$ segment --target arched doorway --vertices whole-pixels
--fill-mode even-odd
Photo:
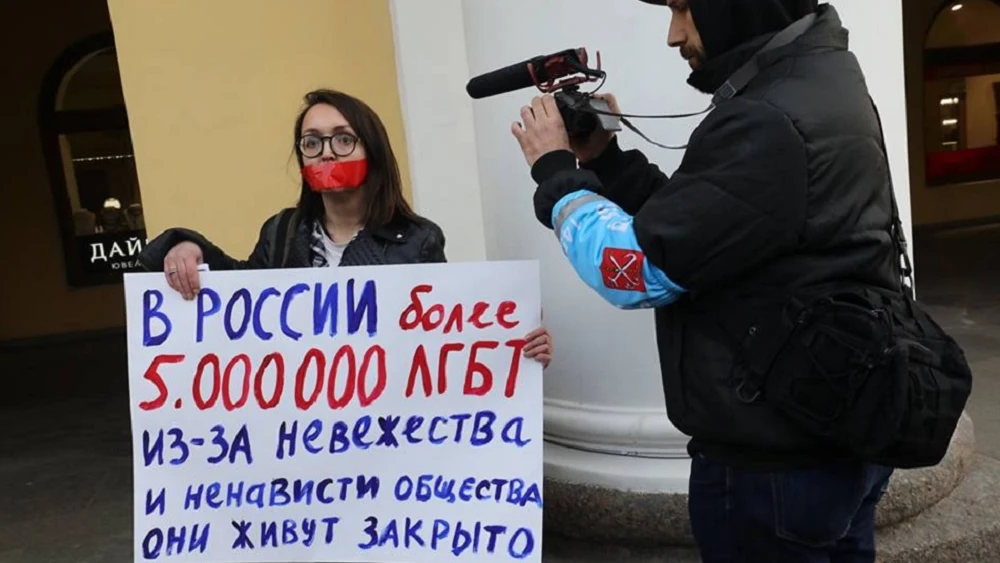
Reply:
[[[919,95],[910,98],[913,175],[912,202],[918,291],[925,301],[943,306],[960,305],[966,308],[993,295],[992,287],[1000,280],[1000,259],[992,249],[1000,242],[1000,0],[921,0],[908,6],[912,19],[918,20],[919,61],[919,74],[914,73],[914,83],[919,84]]]
[[[915,251],[921,296],[931,302],[945,304],[965,304],[986,299],[1000,278],[1000,260],[993,249],[1000,241],[1000,0],[922,0],[925,19],[921,40],[920,105],[912,97],[910,111],[920,115],[911,122],[912,134],[921,136],[920,152],[914,151],[913,158],[923,158],[913,167],[916,177],[912,198],[915,221]]]

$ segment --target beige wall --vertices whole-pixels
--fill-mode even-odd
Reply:
[[[927,35],[942,0],[904,0],[904,43],[906,65],[909,144],[911,167],[911,201],[914,227],[1000,216],[1000,181],[984,182],[973,184],[929,187],[925,186],[924,159],[925,149],[923,133],[927,126],[924,115],[926,100],[924,96],[923,51]],[[942,37],[948,37],[947,28],[942,27],[938,34]],[[982,42],[983,37],[978,37],[972,42]]]
[[[56,0],[44,3],[2,3],[0,44],[7,54],[4,86],[0,90],[5,130],[0,160],[5,176],[0,196],[0,260],[9,272],[0,284],[0,341],[123,326],[124,316],[121,285],[69,290],[65,281],[61,242],[37,125],[37,104],[44,75],[56,57],[74,42],[88,35],[114,29],[148,229],[152,236],[174,224],[200,229],[236,256],[249,253],[261,222],[280,207],[295,203],[298,181],[291,154],[291,129],[304,92],[317,87],[340,88],[366,99],[385,120],[401,163],[405,185],[410,184],[397,84],[391,20],[387,2],[371,0],[298,0],[294,3],[185,0],[152,4],[125,0]]]
[[[153,237],[168,226],[180,225],[199,230],[233,255],[245,257],[251,250],[262,222],[279,208],[296,202],[299,182],[292,155],[292,128],[304,93],[319,86],[343,89],[369,102],[386,123],[403,170],[404,184],[409,185],[389,8],[386,0],[298,0],[294,2],[225,0],[177,0],[152,4],[130,0],[109,0],[149,233]]]
[[[0,341],[121,326],[125,322],[120,286],[70,290],[66,284],[60,235],[38,127],[38,104],[43,79],[50,66],[63,50],[88,35],[111,30],[105,0],[55,0],[47,2],[0,2],[0,46],[5,54],[3,86],[0,90],[0,106],[3,112],[4,135],[0,136],[0,168],[4,175],[0,199],[0,259],[6,273],[0,282]]]

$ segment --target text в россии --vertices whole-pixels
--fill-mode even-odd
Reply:
[[[345,328],[348,335],[356,335],[363,323],[369,337],[377,335],[379,322],[377,288],[374,280],[365,281],[359,295],[353,278],[346,281],[346,295],[340,294],[340,282],[307,284],[298,283],[283,291],[269,286],[255,295],[248,289],[240,288],[231,295],[223,308],[222,298],[213,288],[203,287],[197,296],[195,342],[204,342],[207,327],[222,330],[230,341],[239,341],[248,335],[252,326],[254,336],[264,342],[272,340],[276,331],[293,341],[301,339],[304,333],[291,324],[289,311],[298,297],[313,292],[311,335],[335,337]],[[428,333],[441,328],[441,334],[463,333],[468,325],[481,330],[496,325],[509,329],[515,328],[520,322],[509,320],[518,307],[513,301],[503,301],[494,306],[481,300],[468,307],[458,303],[450,308],[438,302],[427,306],[419,296],[433,292],[433,286],[425,284],[414,287],[410,292],[410,304],[399,316],[399,326],[404,332],[419,328]],[[164,299],[162,291],[151,289],[143,292],[142,307],[143,347],[163,346],[173,332],[173,321],[162,310]],[[269,300],[281,298],[274,303],[278,308],[278,327],[264,327],[263,314]],[[160,327],[159,332],[154,332],[154,319]]]

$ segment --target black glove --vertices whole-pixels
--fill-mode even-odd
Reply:
[[[536,217],[540,223],[549,229],[553,228],[551,219],[553,209],[558,201],[569,194],[582,189],[586,189],[597,192],[600,185],[595,175],[591,171],[577,169],[576,157],[569,150],[560,150],[547,153],[538,159],[532,167],[531,172],[532,177],[538,185],[535,191],[533,199]]]

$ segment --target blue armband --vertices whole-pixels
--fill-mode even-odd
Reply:
[[[580,190],[562,197],[553,208],[552,221],[555,233],[568,260],[580,278],[610,304],[623,309],[655,308],[668,305],[686,291],[670,280],[664,272],[649,263],[637,240],[633,227],[633,218],[608,199],[587,190]]]

